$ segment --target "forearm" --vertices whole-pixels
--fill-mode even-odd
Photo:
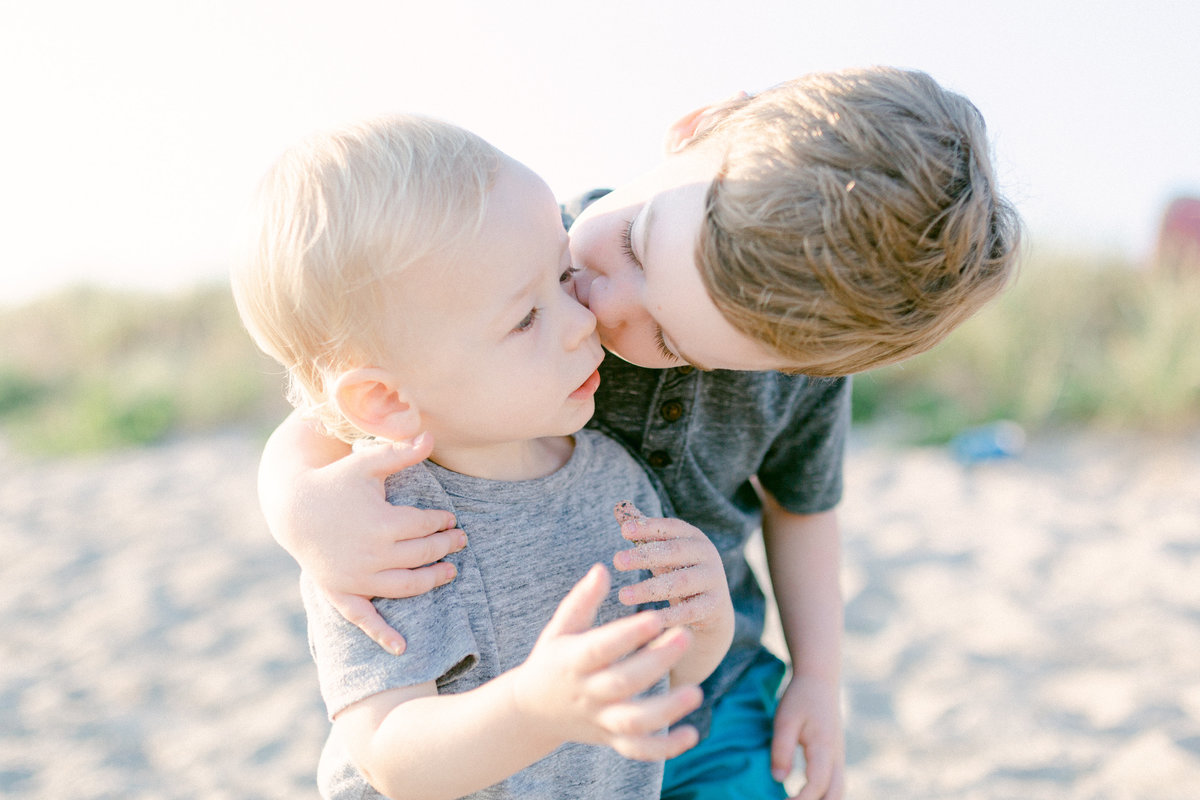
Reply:
[[[273,432],[264,447],[258,474],[258,489],[260,505],[272,534],[286,550],[293,552],[294,544],[288,537],[291,527],[287,522],[293,514],[302,513],[302,504],[297,503],[296,490],[303,474],[332,464],[350,453],[351,449],[347,443],[322,433],[305,420],[299,411],[293,411]]]
[[[731,605],[726,613],[722,613],[711,623],[701,628],[691,627],[692,640],[685,655],[670,673],[670,683],[672,687],[701,684],[716,669],[726,654],[733,639],[734,621]]]
[[[840,680],[840,667],[843,612],[839,575],[840,569],[840,539],[835,511],[830,511],[811,515],[797,515],[786,512],[767,495],[763,531],[769,572],[786,642],[795,674],[836,683]]]
[[[390,797],[417,798],[456,798],[497,783],[548,755],[565,740],[550,733],[552,727],[524,712],[516,700],[515,673],[510,671],[467,693],[422,696],[401,703],[368,722],[354,713],[363,713],[369,719],[373,712],[366,708],[351,708],[344,718],[339,714],[338,725],[347,724],[347,743],[357,766],[377,790]]]

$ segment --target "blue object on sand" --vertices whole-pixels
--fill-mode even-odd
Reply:
[[[989,424],[964,430],[953,438],[948,445],[955,459],[966,465],[1018,456],[1024,449],[1026,437],[1024,429],[1013,421],[998,421]]]

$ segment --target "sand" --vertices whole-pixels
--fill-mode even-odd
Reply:
[[[1200,436],[1156,440],[1116,435],[1068,434],[1034,439],[1022,458],[964,468],[939,449],[894,450],[857,440],[849,455],[843,518],[846,613],[844,690],[849,798],[1193,800],[1200,796]],[[314,770],[326,727],[306,646],[294,564],[270,539],[256,509],[253,484],[259,443],[235,433],[105,456],[39,461],[0,451],[0,796],[17,798],[315,798]]]

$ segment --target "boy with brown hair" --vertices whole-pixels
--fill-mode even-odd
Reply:
[[[570,229],[576,292],[594,314],[606,350],[595,421],[644,458],[665,485],[678,514],[708,534],[722,554],[737,617],[734,644],[705,685],[705,704],[691,717],[708,735],[699,746],[668,762],[662,797],[781,797],[797,743],[806,753],[804,800],[842,798],[844,752],[838,703],[841,615],[835,507],[841,496],[841,464],[848,421],[850,380],[842,376],[909,357],[932,346],[999,292],[1014,270],[1021,225],[994,178],[982,117],[971,103],[919,72],[878,68],[813,75],[690,114],[672,129],[665,162],[633,182],[590,202]],[[261,497],[275,536],[376,639],[396,647],[396,636],[363,610],[362,596],[415,593],[453,576],[436,558],[463,543],[450,517],[418,520],[381,506],[380,476],[423,456],[428,443],[349,458],[294,416],[282,425],[264,451]],[[792,673],[776,702],[785,667],[761,646],[765,600],[744,558],[743,545],[761,525]],[[339,552],[336,542],[345,531],[371,545],[353,553]]]

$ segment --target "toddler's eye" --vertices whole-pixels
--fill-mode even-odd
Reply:
[[[514,327],[513,332],[519,333],[529,330],[533,325],[539,314],[539,309],[535,307]]]
[[[566,284],[572,280],[575,274],[579,272],[581,268],[570,266],[559,277],[560,284]]]

